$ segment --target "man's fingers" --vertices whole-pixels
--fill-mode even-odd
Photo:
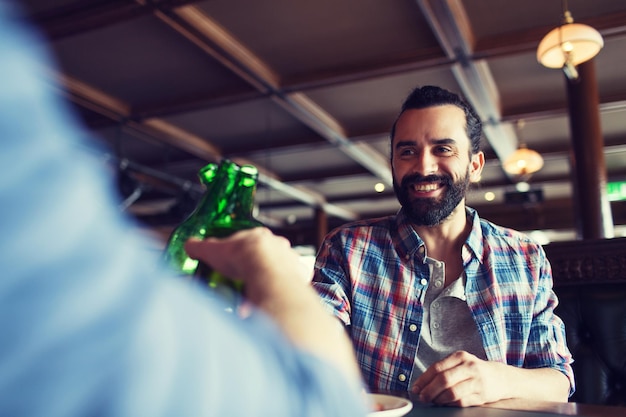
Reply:
[[[442,373],[460,365],[465,359],[465,355],[470,355],[466,352],[460,351],[452,354],[430,366],[415,382],[413,386],[415,392],[417,393],[433,382],[433,379]]]
[[[466,381],[468,377],[461,363],[455,366],[449,367],[440,367],[441,371],[437,372],[427,384],[423,386],[419,393],[420,400],[427,402],[434,402],[444,404],[455,400],[458,395],[454,392],[459,390],[462,384]]]
[[[274,235],[269,229],[262,227],[239,231],[226,238],[191,239],[186,242],[185,249],[190,257],[200,260],[226,276],[246,281],[272,279],[276,274],[288,275],[292,278],[297,279],[307,282],[310,278],[301,264],[299,255],[291,247],[290,243],[286,238]]]
[[[245,269],[248,264],[252,264],[254,258],[262,257],[263,249],[262,240],[268,232],[266,228],[256,228],[239,231],[228,237],[224,238],[209,238],[202,240],[195,238],[189,239],[185,244],[185,250],[191,258],[197,259],[210,265],[215,269],[223,273],[230,274],[241,269]]]
[[[420,400],[426,402],[434,402],[440,404],[446,404],[457,400],[462,395],[462,391],[468,388],[467,384],[463,384],[470,379],[471,364],[476,357],[464,351],[458,351],[439,361],[429,367],[416,381],[413,387],[413,392],[419,395]]]

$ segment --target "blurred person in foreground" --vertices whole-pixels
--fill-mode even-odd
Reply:
[[[119,215],[112,180],[99,161],[85,154],[81,137],[86,135],[43,79],[49,62],[42,39],[20,19],[15,5],[0,0],[0,165],[4,173],[0,176],[0,228],[2,277],[0,284],[0,414],[4,416],[246,416],[365,416],[360,375],[350,342],[324,310],[288,242],[263,228],[242,232],[226,240],[188,241],[188,252],[227,275],[245,280],[251,302],[259,308],[244,322],[225,314],[219,300],[189,283],[158,269],[158,255],[148,257],[147,242],[133,233],[130,220]]]
[[[395,192],[402,207],[396,215],[354,222],[329,232],[317,255],[313,284],[333,313],[344,325],[352,339],[366,384],[373,391],[409,391],[422,401],[459,406],[472,406],[514,397],[565,402],[574,390],[571,354],[567,348],[563,323],[553,312],[558,300],[552,289],[551,267],[541,246],[519,232],[498,226],[479,217],[477,212],[464,203],[469,184],[479,182],[485,159],[480,149],[481,123],[473,109],[457,95],[435,86],[417,88],[408,96],[391,130],[391,164]]]

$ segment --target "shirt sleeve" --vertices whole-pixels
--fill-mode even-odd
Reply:
[[[339,232],[335,231],[328,235],[325,239],[316,257],[313,280],[312,284],[320,296],[330,312],[335,316],[346,326],[351,325],[351,305],[349,296],[350,292],[350,277],[345,268],[349,266],[345,259],[344,246],[340,239]]]
[[[575,392],[575,381],[572,366],[573,358],[567,346],[565,327],[563,321],[553,312],[559,301],[553,289],[553,282],[550,264],[542,248],[537,246],[538,255],[541,261],[539,283],[534,306],[534,316],[529,335],[527,359],[524,365],[530,367],[550,367],[563,373],[570,380],[570,396]]]
[[[42,40],[20,20],[9,2],[0,2],[0,143],[0,201],[0,262],[2,273],[0,285],[0,415],[19,416],[45,415],[49,417],[89,415],[108,416],[361,416],[365,414],[361,392],[333,368],[317,358],[294,349],[269,320],[258,312],[245,322],[223,314],[220,302],[202,290],[159,269],[155,242],[134,232],[134,223],[115,208],[119,202],[108,172],[96,156],[84,150],[94,146],[63,103],[52,91],[46,77],[50,60]]]

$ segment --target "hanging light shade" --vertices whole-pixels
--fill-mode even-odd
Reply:
[[[537,60],[544,66],[550,68],[562,68],[568,77],[573,79],[577,78],[576,66],[591,59],[597,55],[604,45],[603,39],[601,35],[596,29],[584,24],[574,23],[571,13],[568,11],[565,4],[564,17],[564,23],[551,31],[543,38],[538,47],[537,52]]]
[[[542,168],[544,163],[543,158],[539,153],[526,147],[527,146],[522,145],[505,160],[503,164],[503,168],[508,174],[516,176],[524,176],[529,175],[538,171]]]
[[[593,28],[583,24],[572,23],[566,24],[554,29],[545,36],[540,43],[537,52],[537,58],[540,63],[546,67],[551,68],[564,68],[569,56],[571,65],[577,65],[587,61],[596,56],[604,45],[603,39],[599,32]]]

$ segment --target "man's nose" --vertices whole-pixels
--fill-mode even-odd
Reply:
[[[438,165],[437,158],[431,153],[427,151],[422,151],[416,155],[416,156],[413,168],[413,172],[418,173],[424,176],[430,175],[436,173],[438,169]]]

